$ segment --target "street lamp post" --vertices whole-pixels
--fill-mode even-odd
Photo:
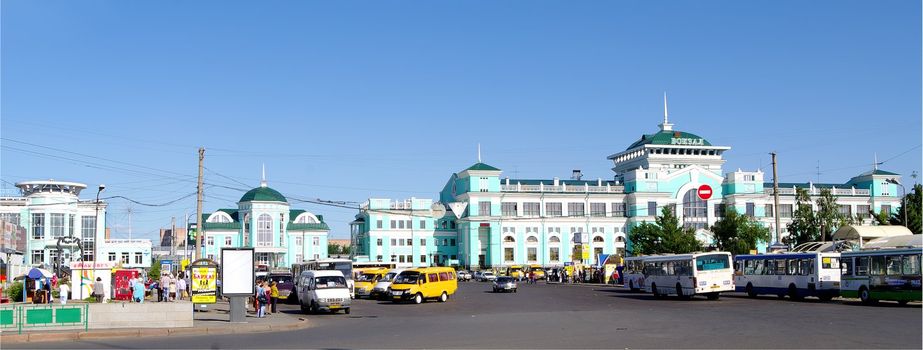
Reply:
[[[893,178],[886,179],[886,183],[894,184],[900,186],[902,190],[901,205],[901,209],[903,212],[903,225],[909,228],[907,220],[907,209],[905,206],[906,191],[905,186]]]
[[[93,256],[93,260],[94,264],[98,261],[98,232],[99,224],[98,226],[99,216],[98,214],[99,210],[99,205],[100,203],[99,198],[100,194],[105,188],[105,184],[99,184],[98,191],[96,195],[95,210],[95,219],[96,227],[94,230],[94,234],[95,236],[93,240],[94,242]]]

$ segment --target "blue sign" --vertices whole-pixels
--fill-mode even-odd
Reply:
[[[566,262],[565,261],[564,266],[572,266],[573,264],[573,262]]]
[[[167,272],[171,271],[172,261],[173,260],[162,260],[161,262],[160,260],[161,266],[161,274]]]

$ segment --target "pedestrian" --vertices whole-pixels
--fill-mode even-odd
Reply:
[[[255,294],[253,296],[253,305],[255,313],[259,314],[259,300],[258,296],[260,291],[260,284],[261,283],[257,282],[254,289],[255,290]]]
[[[257,318],[265,318],[266,304],[268,303],[268,299],[266,291],[263,285],[259,285],[256,291],[257,311]]]
[[[182,301],[185,296],[186,292],[186,282],[182,275],[182,273],[177,281],[177,299]]]
[[[623,281],[623,271],[624,267],[622,264],[618,264],[616,268],[616,271],[618,275],[617,283],[620,284],[624,284]]]
[[[66,305],[69,298],[69,294],[70,292],[69,287],[67,284],[68,281],[66,279],[62,279],[62,281],[60,281],[59,292],[59,298],[61,302],[62,305]]]
[[[279,295],[279,291],[277,287],[277,281],[273,281],[271,282],[270,293],[271,313],[276,313],[277,311],[277,303]]]
[[[169,284],[169,293],[168,295],[169,301],[176,301],[177,284],[175,279],[171,276]]]
[[[269,282],[264,281],[263,286],[264,293],[266,297],[266,309],[268,310],[270,309],[271,293],[271,288]],[[263,313],[267,314],[267,315],[272,313],[266,312]]]
[[[163,273],[161,277],[159,286],[161,290],[159,301],[163,302],[168,301],[169,297],[169,289],[170,279],[168,273]]]
[[[98,303],[102,303],[105,297],[104,290],[104,286],[102,282],[101,277],[97,277],[96,281],[93,286],[92,291],[93,291],[93,295]]]
[[[133,296],[132,300],[139,303],[143,303],[145,290],[144,285],[141,279],[135,279],[133,286],[132,284]]]
[[[47,297],[44,301],[48,304],[52,304],[53,302],[52,289],[52,283],[49,281],[43,285],[43,288]]]

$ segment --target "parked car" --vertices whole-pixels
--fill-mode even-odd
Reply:
[[[485,272],[481,272],[480,277],[477,279],[480,281],[494,281],[498,278],[497,277],[493,272],[487,271]]]
[[[467,281],[471,280],[472,276],[471,275],[468,271],[464,270],[461,270],[457,271],[457,277],[459,281]]]
[[[510,292],[517,293],[517,286],[515,278],[503,276],[496,279],[493,283],[493,292]]]
[[[306,312],[316,313],[322,310],[333,312],[343,309],[346,314],[350,314],[350,306],[352,294],[348,286],[347,281],[340,270],[323,270],[321,271],[304,271],[299,280],[299,289],[297,294],[299,298],[299,302],[302,312]]]

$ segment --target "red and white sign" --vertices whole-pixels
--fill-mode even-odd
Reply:
[[[697,194],[699,198],[703,200],[707,200],[711,198],[713,193],[712,189],[709,185],[705,184],[704,184],[699,187],[698,186]]]

